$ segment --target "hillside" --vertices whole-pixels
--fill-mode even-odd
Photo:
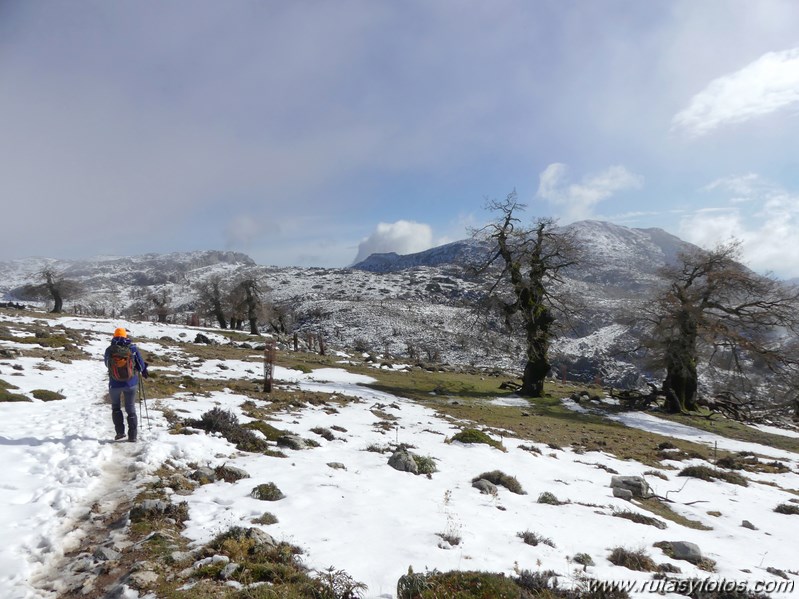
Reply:
[[[788,597],[797,590],[793,535],[799,511],[799,433],[696,420],[711,432],[651,413],[626,412],[610,397],[580,398],[573,389],[549,384],[547,397],[530,402],[498,388],[502,378],[408,368],[399,363],[378,368],[351,354],[326,357],[281,350],[272,394],[261,393],[261,352],[252,349],[250,336],[174,325],[129,322],[150,365],[145,404],[139,403],[140,443],[114,443],[101,355],[118,320],[0,311],[0,417],[5,424],[0,456],[5,466],[0,498],[0,595],[17,599],[144,597],[249,599],[273,596],[397,599],[397,589],[426,588],[436,597],[460,584],[461,597],[521,597],[522,589],[548,597],[608,597],[597,584],[616,582],[614,597],[695,597],[720,598]],[[610,488],[615,476],[629,476],[628,484],[649,496],[638,498]],[[216,346],[192,342],[198,331],[208,335]],[[737,594],[719,594],[719,580],[733,586]]]
[[[15,290],[34,279],[45,264],[82,284],[85,293],[66,305],[85,314],[133,316],[149,295],[165,293],[170,297],[175,322],[184,322],[196,308],[195,285],[216,275],[231,281],[243,273],[259,273],[271,289],[268,299],[288,314],[289,333],[322,335],[331,347],[346,350],[357,347],[376,354],[402,357],[409,360],[435,357],[443,363],[465,367],[498,368],[514,371],[520,367],[520,341],[497,329],[483,327],[472,310],[473,300],[483,292],[483,282],[469,275],[462,267],[483,255],[487,248],[476,241],[464,240],[408,256],[377,254],[348,269],[258,267],[246,255],[227,252],[202,252],[74,262],[41,259],[0,263],[0,296],[6,301],[15,299]],[[642,364],[620,356],[617,348],[636,344],[627,327],[618,324],[619,317],[630,313],[657,281],[656,271],[687,244],[659,229],[631,229],[595,220],[571,224],[584,248],[587,262],[570,273],[565,283],[569,292],[582,299],[584,307],[577,321],[552,348],[556,372],[567,371],[572,379],[591,381],[600,376],[608,384],[626,387],[641,386],[648,373]]]

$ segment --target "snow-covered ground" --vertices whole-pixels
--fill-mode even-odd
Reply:
[[[778,475],[752,475],[749,487],[677,477],[674,470],[661,470],[668,480],[648,477],[658,495],[670,494],[674,510],[713,529],[697,530],[669,522],[665,531],[612,516],[615,510],[648,511],[611,495],[609,467],[624,475],[641,475],[652,467],[597,452],[581,454],[505,436],[506,453],[490,447],[446,442],[460,427],[424,406],[361,386],[368,378],[339,369],[321,369],[308,373],[276,368],[276,382],[293,388],[329,392],[355,399],[337,406],[309,406],[278,415],[274,425],[320,442],[317,448],[291,452],[288,460],[241,452],[220,437],[203,434],[172,435],[158,405],[168,407],[189,418],[218,406],[248,420],[239,408],[246,398],[226,389],[205,398],[187,393],[148,402],[150,422],[143,420],[138,444],[114,443],[109,404],[105,403],[106,377],[101,358],[114,327],[128,325],[142,349],[177,356],[181,349],[149,345],[147,339],[193,337],[197,331],[175,326],[62,318],[50,324],[90,331],[84,349],[92,357],[67,364],[42,358],[0,358],[0,378],[27,394],[37,388],[61,392],[65,400],[0,403],[0,459],[4,465],[0,493],[0,597],[15,599],[54,598],[44,587],[58,588],[55,563],[82,539],[81,521],[95,502],[115,501],[122,481],[133,471],[141,480],[168,460],[174,465],[234,465],[247,471],[251,478],[203,485],[187,497],[190,518],[184,533],[195,544],[206,542],[232,525],[260,526],[252,523],[268,509],[279,521],[263,528],[275,538],[303,547],[306,566],[321,570],[333,565],[368,585],[365,598],[394,598],[397,579],[412,566],[414,571],[463,569],[514,573],[515,569],[553,570],[564,576],[559,581],[577,580],[583,568],[569,560],[578,553],[588,553],[596,563],[585,572],[595,579],[649,581],[652,575],[614,566],[606,559],[613,548],[644,549],[659,563],[678,565],[684,578],[710,578],[755,583],[783,581],[765,568],[783,569],[796,582],[795,551],[799,517],[774,513],[773,507],[797,497],[781,489],[799,489],[798,454],[759,447],[757,452],[778,457],[792,472]],[[406,442],[416,454],[434,459],[439,471],[428,477],[399,472],[386,465],[390,454],[366,451],[367,447]],[[695,542],[718,567],[712,575],[684,561],[671,560],[651,545],[661,540]],[[518,479],[527,494],[516,495],[501,487],[496,495],[483,495],[470,484],[478,474],[498,469]],[[227,360],[223,369],[209,359],[191,375],[234,380],[253,377],[253,362]],[[638,417],[632,425],[664,434],[706,441],[704,432]],[[287,497],[266,506],[249,495],[254,485],[273,481]],[[550,539],[554,545],[527,546],[517,535],[529,531]],[[381,420],[372,410],[377,406],[397,419],[391,431],[375,426]],[[0,314],[0,325],[33,322],[33,318]],[[567,503],[557,506],[536,502],[545,490]],[[310,431],[315,427],[334,427],[335,440],[329,441]],[[460,536],[460,544],[449,547],[439,535]],[[741,527],[742,520],[753,522],[757,531]],[[16,346],[0,340],[0,349]],[[642,591],[632,596],[656,596]]]

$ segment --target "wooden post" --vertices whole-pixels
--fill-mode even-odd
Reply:
[[[265,393],[271,393],[273,385],[274,365],[276,350],[274,340],[267,340],[264,349],[264,385],[263,389]]]

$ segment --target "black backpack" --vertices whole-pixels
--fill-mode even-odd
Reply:
[[[130,381],[135,376],[133,354],[129,346],[113,344],[110,347],[108,366],[110,378],[115,381],[124,382]]]

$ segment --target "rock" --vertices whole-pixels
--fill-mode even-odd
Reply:
[[[192,567],[195,571],[196,570],[208,565],[218,564],[221,563],[226,565],[231,562],[228,556],[218,554],[200,560],[194,563]]]
[[[633,497],[633,492],[628,489],[617,487],[612,487],[613,496],[615,497],[623,499],[627,501],[631,501]]]
[[[396,450],[388,460],[388,465],[397,470],[405,472],[410,472],[414,474],[418,474],[418,466],[416,462],[408,451],[403,449]]]
[[[216,472],[212,469],[208,467],[201,467],[194,471],[190,476],[191,479],[196,481],[202,484],[207,484],[215,482],[217,478]]]
[[[741,524],[742,527],[752,530],[758,530],[757,527],[747,520],[743,520]]]
[[[333,469],[341,469],[346,470],[346,466],[343,464],[339,462],[329,462],[331,463],[327,463],[327,466]]]
[[[201,343],[209,345],[213,344],[213,343],[210,338],[209,338],[205,335],[201,333],[197,333],[197,334],[194,340],[194,343]]]
[[[496,495],[498,492],[497,486],[491,482],[485,479],[478,479],[472,483],[472,486],[477,489],[483,494]]]
[[[303,439],[299,435],[293,434],[287,434],[282,436],[277,439],[277,445],[280,447],[285,447],[289,449],[296,450],[300,450],[307,449],[307,445]]]
[[[119,559],[121,555],[120,553],[108,547],[100,547],[94,552],[93,556],[96,560],[101,561],[113,561]]]
[[[646,498],[652,495],[651,489],[645,479],[640,476],[612,476],[610,487],[629,490],[632,493],[633,497],[642,498]]]
[[[695,564],[701,562],[703,558],[702,553],[698,545],[690,542],[680,541],[670,543],[673,554],[672,559],[688,561]]]
[[[158,575],[156,572],[148,570],[142,570],[130,574],[129,579],[133,584],[134,588],[147,588],[152,586],[158,582]]]
[[[214,471],[217,477],[229,483],[235,482],[251,476],[244,470],[237,467],[225,465],[222,465],[217,467]]]

